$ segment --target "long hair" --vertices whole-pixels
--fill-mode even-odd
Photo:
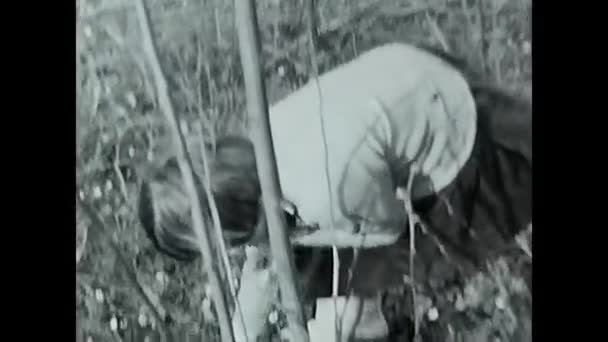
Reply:
[[[139,219],[144,230],[158,250],[179,260],[186,261],[193,260],[197,255],[197,248],[191,227],[190,204],[182,182],[179,168],[176,160],[172,158],[167,161],[165,165],[155,172],[151,178],[143,181],[140,190],[138,206]]]
[[[216,202],[224,234],[229,244],[240,243],[248,240],[254,233],[254,229],[259,219],[260,190],[252,144],[246,139],[238,137],[226,137],[218,140],[215,155],[210,162],[211,189]],[[191,222],[191,207],[184,186],[176,158],[169,158],[163,166],[153,172],[151,177],[143,180],[140,191],[138,213],[142,227],[157,249],[170,256],[183,261],[191,261],[200,254]],[[203,185],[200,181],[196,181],[204,216],[209,223],[210,213]]]
[[[429,226],[435,233],[443,236],[445,240],[456,245],[474,264],[480,264],[494,251],[500,251],[502,246],[525,228],[532,219],[532,107],[530,102],[486,82],[471,68],[463,61],[455,57],[424,47],[423,48],[461,71],[468,81],[475,100],[478,119],[476,141],[472,154],[457,177],[447,189],[438,194],[437,200],[430,210],[421,213]]]

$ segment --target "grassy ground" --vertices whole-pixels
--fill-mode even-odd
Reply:
[[[121,340],[134,326],[148,334],[163,326],[199,333],[214,331],[215,322],[206,309],[209,302],[204,286],[205,277],[198,264],[182,265],[157,254],[141,231],[134,213],[136,186],[134,172],[149,154],[158,152],[164,138],[163,125],[155,108],[152,80],[143,62],[139,35],[133,9],[123,0],[80,1],[81,20],[78,65],[77,132],[79,161],[77,171],[81,196],[92,202],[109,225],[106,231],[88,229],[83,257],[78,267],[78,309],[86,335],[97,341]],[[385,42],[400,41],[428,44],[444,48],[465,58],[497,84],[531,98],[531,0],[482,0],[368,1],[326,0],[317,2],[320,38],[317,59],[322,71],[353,58],[361,52]],[[203,121],[210,137],[244,128],[244,101],[231,1],[150,0],[152,21],[163,65],[169,78],[171,93],[186,124],[193,127]],[[422,331],[431,341],[531,341],[531,294],[522,278],[531,272],[531,234],[523,235],[520,243],[489,267],[489,272],[425,293],[419,311],[424,317]],[[307,80],[310,73],[306,40],[307,30],[302,1],[282,1],[258,0],[265,74],[270,102],[276,101]],[[408,319],[408,296],[398,293],[385,299],[386,318],[405,327]],[[86,218],[78,216],[80,233],[89,227]]]

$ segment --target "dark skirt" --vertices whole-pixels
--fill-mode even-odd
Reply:
[[[438,283],[449,280],[459,274],[482,270],[488,261],[504,252],[512,244],[513,238],[532,221],[532,143],[531,104],[491,87],[471,87],[476,100],[478,113],[477,136],[472,154],[453,182],[439,193],[417,202],[414,206],[423,223],[426,234],[419,228],[416,234],[415,278],[417,282],[431,281]],[[352,250],[341,250],[341,294],[345,294],[352,289],[357,295],[372,296],[391,287],[403,285],[403,275],[409,274],[409,228],[397,242],[390,246],[360,250],[354,259]],[[324,249],[317,275],[311,282],[310,296],[322,297],[331,295],[331,271],[332,261],[330,249]],[[306,261],[307,249],[299,249],[300,257]],[[352,266],[352,279],[347,286],[349,273]]]

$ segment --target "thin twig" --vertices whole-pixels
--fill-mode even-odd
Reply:
[[[90,55],[87,59],[88,75],[90,79],[90,87],[92,87],[92,97],[91,106],[89,110],[89,117],[95,118],[97,114],[101,96],[102,89],[101,88],[101,82],[96,72],[96,60],[94,56]]]
[[[120,148],[121,138],[115,146],[115,153],[113,161],[113,169],[119,182],[119,188],[121,193],[124,198],[125,202],[130,206],[129,197],[127,192],[127,188],[125,180],[120,169]]]
[[[411,288],[414,323],[414,341],[419,341],[420,338],[419,333],[419,318],[417,314],[417,296],[415,276],[415,256],[416,252],[415,245],[415,231],[416,225],[420,220],[413,210],[411,193],[412,194],[413,179],[417,173],[417,169],[414,165],[410,170],[407,185],[405,190],[401,187],[397,189],[397,197],[404,202],[404,208],[408,216],[409,234],[409,263],[410,273],[409,275]]]
[[[215,265],[209,235],[205,227],[205,223],[202,213],[201,204],[195,183],[191,159],[187,152],[187,143],[179,127],[173,104],[168,92],[168,85],[159,61],[149,22],[149,18],[144,0],[139,0],[135,3],[143,41],[144,51],[146,51],[146,57],[153,71],[160,106],[170,127],[174,140],[178,141],[177,148],[178,163],[184,185],[190,201],[193,225],[200,251],[204,258],[204,263],[209,279],[212,290],[212,294],[220,326],[221,337],[224,342],[230,342],[234,340],[234,335],[226,300],[223,293],[218,271]]]
[[[359,55],[358,47],[357,42],[357,37],[355,32],[352,32],[351,35],[352,36],[351,38],[353,49],[354,54],[355,58]]]
[[[309,337],[306,328],[305,316],[296,286],[295,267],[284,216],[280,204],[282,195],[270,127],[268,115],[268,102],[261,70],[260,51],[260,40],[254,1],[250,0],[234,1],[235,19],[239,44],[240,58],[245,84],[247,108],[251,121],[249,127],[249,136],[255,147],[255,156],[262,193],[262,200],[268,225],[269,237],[274,267],[278,270],[277,274],[283,308],[292,336],[292,341],[308,341]]]
[[[210,206],[211,215],[219,249],[220,256],[226,272],[230,292],[235,301],[237,301],[236,286],[234,282],[234,277],[223,236],[223,232],[217,207],[211,189],[211,173],[209,165],[209,161],[207,154],[205,138],[204,125],[201,124],[199,133],[204,175],[206,196]],[[195,92],[200,95],[195,101],[195,96],[186,90],[192,89],[190,80],[187,80],[191,87],[182,89],[186,92],[190,94],[189,98],[192,105],[196,105],[198,110],[199,117],[204,120],[203,106],[200,89],[200,81],[199,84],[199,91]],[[200,80],[202,65],[202,56],[203,52],[201,44],[197,44],[197,51],[195,75],[196,79]],[[237,309],[240,313],[240,308],[237,302]],[[184,82],[187,82],[185,75]],[[211,138],[215,138],[213,135]]]
[[[204,169],[205,187],[207,199],[209,201],[211,214],[221,258],[225,269],[231,295],[235,302],[235,307],[236,313],[241,321],[243,327],[245,327],[244,319],[241,306],[237,296],[236,287],[234,280],[234,274],[232,270],[223,235],[218,209],[211,190],[211,179],[209,163],[206,152],[206,148],[204,138],[204,134],[201,129],[200,135],[201,139],[201,151]],[[248,341],[247,333],[246,329],[243,333]]]
[[[197,46],[196,75],[198,81],[197,97],[199,112],[199,118],[208,120],[206,126],[210,136],[210,141],[213,145],[213,151],[215,151],[216,144],[216,140],[217,110],[214,106],[215,100],[215,92],[213,88],[213,81],[211,74],[208,58],[203,61],[204,53],[201,40],[197,39]],[[204,71],[207,82],[208,102],[208,109],[206,115],[203,112],[204,105],[202,87],[203,84],[202,79],[202,74]]]
[[[447,40],[444,34],[440,28],[436,20],[435,20],[430,16],[429,11],[430,10],[427,10],[423,13],[425,13],[425,17],[428,23],[431,28],[432,33],[439,42],[441,44],[442,48],[445,52],[450,52],[449,43],[448,45]]]
[[[218,7],[221,2],[222,1],[215,0],[213,3],[213,11],[215,27],[216,35],[216,43],[219,45],[223,44],[223,39],[220,22],[220,18],[219,11]]]
[[[88,235],[88,228],[87,224],[83,220],[80,214],[80,211],[77,206],[76,219],[76,231],[77,235],[76,236],[77,240],[76,249],[76,265],[78,265],[84,253],[87,241]],[[78,239],[80,236],[80,244]]]
[[[515,237],[515,241],[519,248],[531,259],[533,258],[532,249],[530,248],[530,244],[527,238],[527,234],[532,235],[532,224],[530,224],[527,229],[523,231]]]
[[[493,59],[494,65],[493,65],[495,73],[495,76],[497,84],[502,84],[502,82],[501,61],[502,57],[499,58],[496,54],[494,54]],[[491,12],[492,24],[491,32],[495,32],[497,30],[498,24],[498,14],[499,8],[492,8]],[[494,46],[496,39],[492,33],[492,43]]]
[[[307,4],[309,33],[309,55],[311,60],[312,72],[319,98],[319,117],[321,124],[321,132],[324,149],[324,166],[327,190],[329,198],[330,224],[332,232],[335,232],[334,219],[333,199],[331,178],[329,168],[329,149],[325,127],[325,123],[323,109],[323,96],[319,79],[319,69],[316,57],[317,31],[316,19],[315,0],[308,0]],[[332,267],[332,295],[334,307],[336,330],[335,332],[338,337],[342,335],[339,323],[344,314],[338,316],[338,305],[337,300],[339,293],[339,275],[340,265],[339,254],[336,245],[333,243],[332,248],[333,269]]]
[[[471,19],[471,15],[468,6],[467,1],[469,0],[460,0],[461,10],[463,14],[465,19],[463,23],[463,29],[465,41],[469,41],[470,43],[470,33],[472,24]]]
[[[481,53],[483,69],[485,74],[488,75],[490,74],[490,68],[488,62],[488,51],[489,47],[485,36],[485,29],[486,25],[485,16],[485,12],[483,2],[485,0],[477,0],[477,7],[479,18],[479,22],[481,45]]]

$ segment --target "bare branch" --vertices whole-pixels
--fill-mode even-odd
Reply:
[[[414,323],[414,341],[420,341],[419,328],[419,318],[417,312],[417,296],[415,274],[415,256],[416,252],[415,245],[415,236],[416,224],[420,221],[413,208],[411,195],[412,191],[413,180],[417,172],[417,167],[411,167],[406,189],[400,188],[397,189],[397,195],[398,199],[402,200],[404,204],[404,209],[408,216],[409,234],[409,278],[411,282],[412,300]]]
[[[486,24],[485,15],[484,0],[477,0],[477,8],[479,19],[479,24],[481,44],[481,50],[480,50],[482,61],[484,71],[486,75],[490,75],[490,68],[488,58],[488,53],[489,47],[486,39],[485,30]]]
[[[235,14],[241,59],[244,77],[249,117],[249,135],[255,147],[255,155],[262,192],[262,196],[268,227],[273,260],[277,273],[284,312],[287,317],[292,335],[298,341],[309,341],[305,323],[304,314],[295,284],[294,266],[290,243],[288,239],[285,220],[280,203],[281,195],[275,154],[270,132],[270,125],[268,117],[268,107],[264,83],[260,70],[259,49],[260,44],[254,0],[249,0],[235,1]]]
[[[190,200],[193,224],[194,229],[199,245],[200,250],[205,260],[204,265],[208,274],[212,291],[212,295],[219,321],[222,340],[226,342],[234,341],[234,336],[230,322],[230,317],[225,297],[223,293],[217,267],[215,263],[209,236],[209,232],[205,228],[205,223],[202,213],[201,204],[194,179],[195,175],[192,168],[192,162],[187,152],[187,144],[184,136],[180,130],[172,101],[169,95],[167,83],[157,55],[156,48],[152,37],[148,14],[143,0],[136,0],[136,7],[141,33],[143,37],[143,44],[147,60],[153,71],[160,106],[170,127],[174,140],[179,141],[176,145],[179,168],[181,172],[186,191]]]
[[[119,182],[119,187],[122,195],[126,203],[130,206],[130,203],[125,180],[120,169],[120,151],[121,139],[119,138],[118,142],[115,146],[115,153],[113,161],[113,169]]]
[[[428,23],[431,28],[432,32],[435,37],[439,42],[445,52],[450,52],[449,43],[448,45],[447,40],[444,34],[438,24],[436,20],[432,18],[429,12],[429,10],[428,10],[423,13],[425,13],[425,17]]]
[[[236,286],[234,282],[234,277],[227,252],[227,250],[223,236],[219,214],[218,209],[211,190],[211,177],[209,163],[207,156],[204,138],[204,133],[200,131],[201,142],[200,140],[205,179],[205,187],[207,199],[209,203],[213,224],[215,231],[219,248],[220,255],[226,271],[228,280],[229,287],[232,297],[236,299]],[[240,311],[240,306],[238,302],[236,303],[237,311]]]

